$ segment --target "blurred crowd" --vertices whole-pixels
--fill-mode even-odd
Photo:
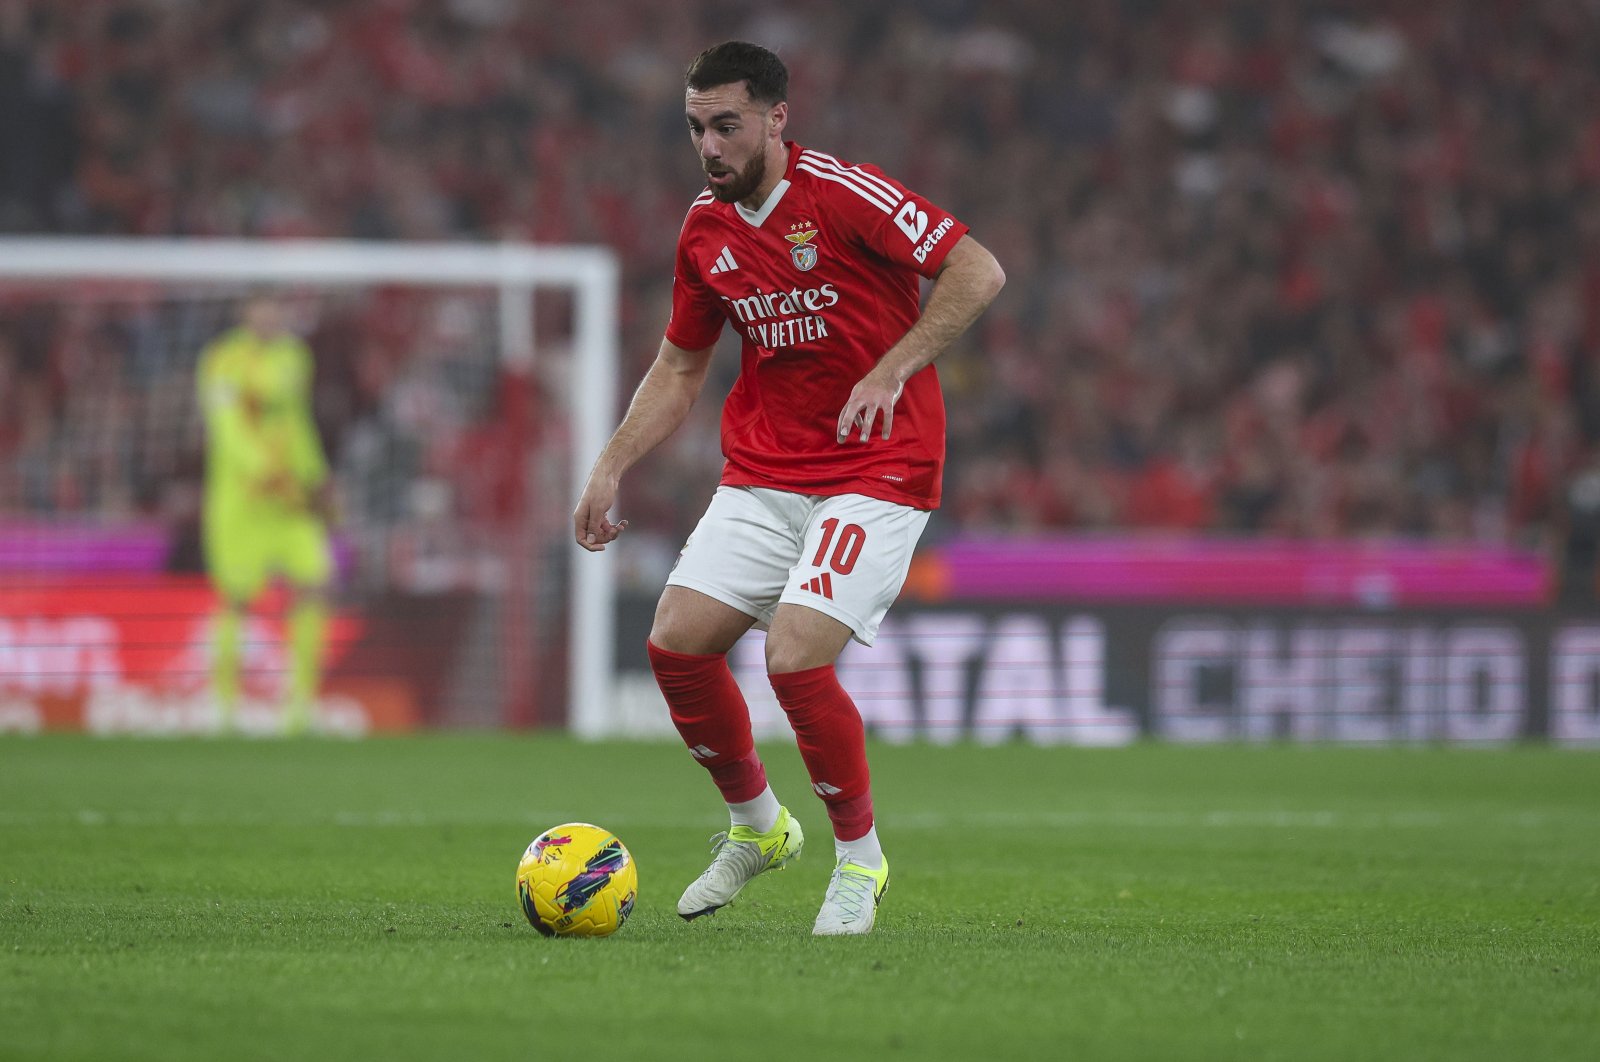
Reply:
[[[1164,529],[1295,536],[1400,536],[1527,545],[1582,554],[1600,533],[1600,10],[1598,0],[1084,0],[891,0],[871,4],[465,0],[81,0],[0,0],[0,230],[17,233],[176,234],[599,242],[617,249],[624,267],[624,378],[636,379],[653,355],[667,315],[673,246],[687,203],[701,185],[681,115],[682,67],[706,43],[739,36],[773,46],[792,69],[790,136],[844,158],[873,162],[963,218],[1006,267],[1010,284],[976,329],[941,361],[951,425],[946,507],[935,529]],[[632,518],[682,537],[717,474],[716,395],[707,395],[690,424],[630,482]],[[0,387],[40,368],[0,335]]]

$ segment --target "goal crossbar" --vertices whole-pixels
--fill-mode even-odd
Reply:
[[[438,286],[615,284],[617,269],[614,254],[605,248],[516,244],[441,243],[303,239],[274,241],[188,238],[24,238],[0,238],[0,276],[22,279],[141,279],[208,283],[250,282],[343,284],[408,283]]]

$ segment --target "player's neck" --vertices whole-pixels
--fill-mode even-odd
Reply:
[[[766,172],[763,180],[751,194],[737,203],[749,212],[759,212],[780,182],[785,179],[789,160],[789,145],[779,140],[774,148],[768,151]]]

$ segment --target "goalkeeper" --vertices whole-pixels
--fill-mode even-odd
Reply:
[[[254,295],[245,304],[240,325],[216,338],[200,355],[197,388],[207,436],[203,539],[207,568],[221,603],[214,631],[212,679],[223,728],[232,727],[240,695],[243,626],[247,609],[275,574],[286,578],[292,593],[287,622],[290,671],[281,721],[285,733],[303,733],[309,728],[319,681],[327,627],[327,589],[332,567],[327,524],[329,488],[327,462],[310,413],[312,354],[305,344],[286,329],[284,306],[272,295]]]

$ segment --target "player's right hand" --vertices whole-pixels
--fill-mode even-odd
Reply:
[[[616,481],[592,476],[585,487],[574,513],[575,539],[582,548],[594,552],[603,551],[606,544],[615,540],[628,525],[628,521],[610,522],[606,514],[615,500]]]

